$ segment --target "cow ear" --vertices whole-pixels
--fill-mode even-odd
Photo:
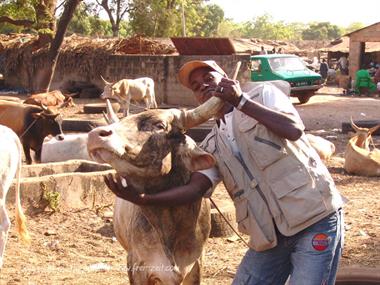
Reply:
[[[214,157],[210,154],[206,152],[198,147],[196,147],[192,149],[183,156],[183,160],[186,167],[188,169],[191,171],[196,171],[210,168],[214,166],[216,162]]]
[[[215,158],[209,153],[205,151],[198,146],[197,147],[196,143],[186,135],[185,142],[181,144],[179,151],[181,153],[181,157],[185,167],[191,171],[195,171],[209,168],[213,167],[216,163]]]
[[[214,166],[216,162],[214,157],[210,154],[203,151],[201,152],[203,153],[198,153],[192,156],[191,159],[191,165],[190,170],[192,171],[196,171],[210,168]]]

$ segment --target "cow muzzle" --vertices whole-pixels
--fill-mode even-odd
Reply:
[[[64,135],[62,134],[60,134],[56,136],[56,139],[59,141],[63,141],[64,139]]]

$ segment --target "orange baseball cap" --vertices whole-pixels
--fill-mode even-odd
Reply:
[[[178,76],[178,78],[181,84],[186,87],[190,89],[191,89],[191,86],[189,80],[190,74],[196,69],[204,67],[207,67],[225,76],[227,76],[224,70],[213,60],[209,60],[203,61],[196,60],[194,61],[190,61],[184,64],[179,71]]]

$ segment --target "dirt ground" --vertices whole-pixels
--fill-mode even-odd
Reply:
[[[55,213],[47,211],[33,216],[28,216],[28,226],[32,239],[31,245],[26,246],[19,242],[13,226],[11,229],[6,250],[4,266],[0,273],[0,284],[128,284],[126,268],[126,253],[115,239],[112,227],[112,206],[102,209],[85,209]],[[341,132],[341,122],[349,122],[351,116],[356,120],[379,120],[380,98],[347,97],[341,96],[337,88],[324,88],[305,105],[296,105],[308,131],[326,137],[335,144],[337,150],[334,156],[327,164],[340,191],[349,200],[345,207],[346,221],[346,240],[341,266],[380,267],[380,205],[378,193],[380,189],[379,177],[371,178],[348,175],[343,169],[344,148],[350,136]],[[245,245],[233,236],[229,238],[210,238],[206,247],[204,258],[203,284],[230,284],[237,266],[246,250]],[[67,116],[85,116],[77,113],[84,101],[77,100],[78,106],[67,111]],[[215,195],[219,200],[228,199],[222,186],[219,186]],[[380,148],[380,137],[375,137],[375,144]],[[14,225],[12,208],[10,214]]]

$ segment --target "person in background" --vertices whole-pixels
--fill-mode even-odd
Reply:
[[[260,83],[246,93],[242,91],[238,81],[229,79],[224,71],[213,61],[189,61],[181,67],[178,78],[182,85],[190,89],[198,102],[203,103],[213,96],[220,98],[224,103],[216,118],[216,123],[201,145],[203,149],[214,155],[218,165],[213,168],[192,173],[190,180],[186,185],[169,189],[160,193],[139,195],[131,186],[124,187],[120,178],[106,177],[106,184],[118,197],[140,205],[165,206],[173,206],[190,203],[202,197],[209,197],[217,184],[223,180],[227,190],[234,203],[239,230],[250,237],[249,247],[238,268],[232,284],[262,284],[283,285],[290,274],[290,284],[334,285],[343,243],[343,214],[341,210],[343,202],[327,169],[305,136],[303,122],[287,95],[276,86],[277,82]]]
[[[360,96],[370,96],[370,94],[376,91],[376,84],[373,82],[368,70],[363,65],[361,69],[360,69],[356,72],[355,81],[355,90],[359,95]]]
[[[376,71],[373,78],[375,84],[379,83],[380,81],[380,64],[377,64],[376,67]]]
[[[376,65],[372,60],[369,65],[369,67],[368,71],[370,76],[373,77],[376,72]]]
[[[265,46],[261,46],[260,54],[267,54],[267,52],[264,47]]]
[[[337,63],[337,67],[339,68],[341,74],[344,75],[348,75],[348,60],[346,56],[344,55],[342,55],[339,59]]]
[[[280,47],[277,52],[278,54],[282,54],[283,52],[282,48]]]
[[[321,63],[320,62],[319,73],[320,73],[323,80],[325,82],[327,78],[328,74],[329,67],[326,61],[326,59],[323,59]]]

